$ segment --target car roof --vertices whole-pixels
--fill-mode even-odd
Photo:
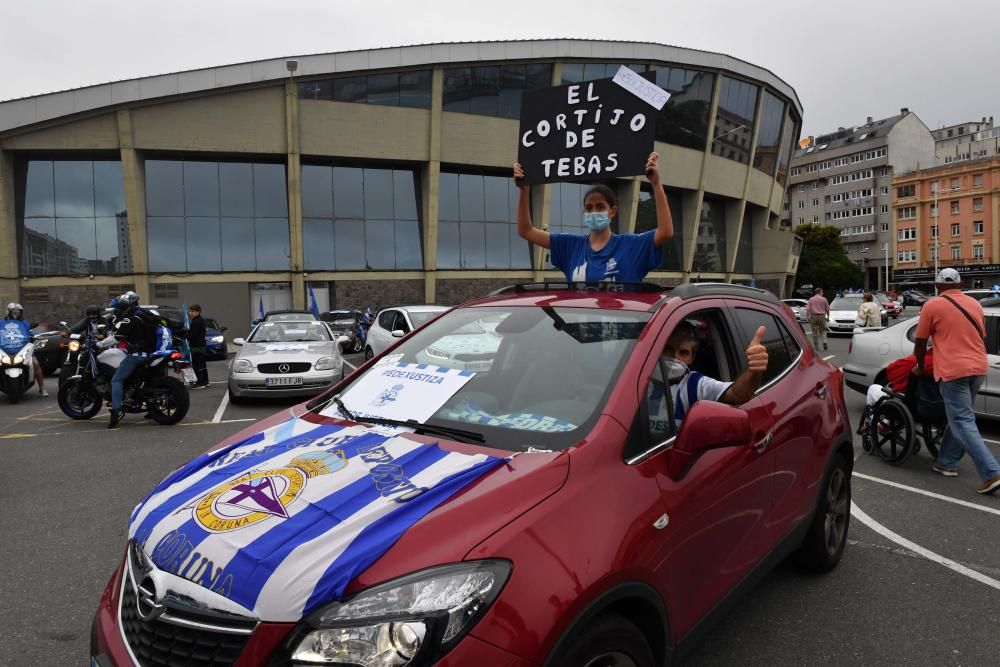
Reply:
[[[269,315],[276,314],[305,314],[312,315],[311,311],[303,309],[283,309],[279,310],[272,310],[265,313],[265,317]]]
[[[419,312],[437,312],[447,310],[451,307],[449,306],[438,305],[432,304],[422,304],[418,305],[402,305],[390,306],[381,310],[387,310],[392,309]]]
[[[603,283],[596,285],[565,283],[531,283],[515,285],[498,290],[486,297],[467,303],[463,307],[500,306],[554,306],[572,308],[605,308],[638,312],[648,312],[656,310],[670,302],[699,297],[734,297],[749,298],[780,306],[781,302],[773,293],[753,287],[724,283],[689,283],[670,288],[650,283],[641,283],[625,285],[618,283]]]

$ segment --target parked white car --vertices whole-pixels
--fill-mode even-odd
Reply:
[[[872,383],[885,384],[887,367],[893,361],[912,354],[919,316],[895,324],[885,329],[854,334],[849,350],[847,362],[843,367],[845,383],[849,387],[864,394]],[[978,415],[1000,417],[1000,307],[985,308],[988,354],[987,378],[976,399],[975,410]]]
[[[856,320],[859,308],[863,302],[862,294],[851,294],[851,295],[836,297],[830,305],[830,318],[828,324],[828,331],[832,333],[852,333],[856,326]],[[880,320],[883,327],[888,326],[888,314],[884,307],[880,307]]]
[[[806,311],[808,301],[803,299],[784,299],[782,302],[790,307],[797,320],[801,322],[807,322]]]
[[[381,310],[377,315],[367,334],[365,352],[365,360],[370,359],[384,351],[399,339],[433,319],[450,308],[445,306],[431,305],[414,305],[410,306],[396,306]]]

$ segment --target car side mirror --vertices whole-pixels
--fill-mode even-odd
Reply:
[[[220,332],[224,332],[228,330],[228,327],[224,326],[222,326],[219,330]]]
[[[395,338],[401,338],[405,336],[405,332],[400,329],[396,329],[391,332],[391,336]]]
[[[243,346],[246,342],[244,338],[240,337],[238,337],[233,339],[232,343],[237,346]]]
[[[706,452],[710,450],[730,447],[749,446],[751,439],[751,431],[749,415],[742,409],[714,401],[702,400],[695,403],[688,412],[682,424],[668,461],[668,470],[672,479],[677,480],[681,479],[698,459]]]
[[[68,328],[68,323],[65,321],[60,321],[59,323],[61,327],[66,328]]]

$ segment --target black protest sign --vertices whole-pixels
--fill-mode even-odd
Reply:
[[[534,184],[563,181],[590,181],[642,174],[654,144],[655,108],[610,79],[604,79],[522,93],[518,159],[524,171],[526,184]]]

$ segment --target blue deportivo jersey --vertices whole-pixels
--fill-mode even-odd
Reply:
[[[5,319],[0,322],[0,347],[7,355],[13,355],[20,351],[30,340],[30,330],[27,322],[20,320]]]
[[[597,252],[591,249],[588,235],[557,233],[550,234],[551,263],[563,271],[568,281],[579,282],[641,282],[649,271],[659,266],[662,260],[661,248],[655,245],[653,240],[655,229],[639,234],[614,234],[604,248]]]

